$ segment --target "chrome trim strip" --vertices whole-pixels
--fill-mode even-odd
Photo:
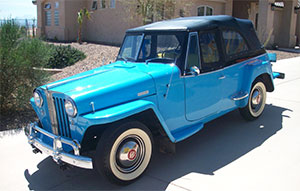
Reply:
[[[52,131],[55,135],[58,135],[58,126],[56,111],[54,103],[52,94],[54,93],[48,90],[44,90],[47,98],[48,110],[50,118],[51,125]]]
[[[37,126],[37,124],[32,123],[25,127],[25,133],[28,139],[29,144],[33,145],[34,146],[43,152],[51,156],[55,162],[59,163],[62,161],[71,165],[87,169],[93,169],[92,159],[88,157],[80,156],[80,151],[79,153],[80,146],[79,142],[75,140],[68,140],[50,133],[44,130]],[[41,133],[53,139],[53,148],[50,146],[42,142],[42,140],[37,137],[37,132]],[[60,142],[69,145],[73,148],[74,152],[75,155],[71,154],[65,152],[61,146],[61,144],[56,144]]]
[[[233,98],[231,98],[235,101],[241,100],[246,98],[250,95],[248,93],[246,94],[245,95],[241,97]]]

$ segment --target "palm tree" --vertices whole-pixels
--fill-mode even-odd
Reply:
[[[82,41],[81,37],[82,35],[82,26],[84,19],[85,16],[89,21],[91,18],[91,13],[85,8],[81,9],[80,10],[77,14],[78,14],[77,21],[79,25],[78,34],[78,43],[80,43],[81,45]]]

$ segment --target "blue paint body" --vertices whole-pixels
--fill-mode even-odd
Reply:
[[[172,142],[178,142],[192,135],[200,130],[204,124],[239,107],[243,107],[247,104],[248,98],[234,102],[232,98],[242,92],[250,93],[252,82],[260,75],[265,73],[272,76],[272,71],[267,53],[231,66],[220,69],[213,72],[201,74],[197,76],[182,76],[178,67],[174,64],[152,63],[133,63],[120,61],[76,75],[58,82],[69,81],[68,82],[49,89],[64,99],[72,98],[77,106],[78,112],[77,116],[73,118],[68,117],[72,138],[81,141],[87,129],[93,125],[106,124],[122,119],[149,109],[153,110],[160,122],[166,133]],[[47,131],[51,132],[51,126],[46,100],[40,109],[36,106],[32,98],[31,103],[39,118],[43,126]],[[37,88],[41,93],[45,101],[47,96],[43,92],[47,85]],[[167,85],[170,81],[172,75],[172,80],[166,98]],[[95,112],[89,103],[94,102]],[[138,93],[148,91],[144,96]],[[226,77],[223,79],[218,79],[222,76]],[[77,80],[70,80],[78,78]]]
[[[45,130],[54,133],[52,129],[51,114],[56,118],[60,135],[82,142],[85,134],[90,127],[95,126],[102,128],[107,124],[129,117],[147,110],[152,110],[158,119],[166,134],[172,142],[178,142],[192,135],[202,129],[204,124],[235,109],[245,107],[248,102],[248,97],[253,83],[259,76],[263,75],[269,86],[268,91],[274,91],[273,78],[280,76],[280,73],[272,73],[270,61],[276,61],[276,55],[266,53],[256,36],[252,23],[248,21],[226,16],[214,16],[210,17],[200,17],[182,18],[152,24],[127,31],[128,38],[126,42],[131,44],[122,47],[116,62],[46,85],[37,88],[44,101],[42,107],[37,107],[31,98],[32,105],[38,116],[42,126]],[[249,55],[242,55],[242,60],[235,60],[225,53],[224,39],[219,41],[223,48],[219,48],[221,63],[219,69],[194,75],[186,74],[188,70],[185,65],[188,59],[201,58],[198,35],[203,31],[211,30],[215,31],[218,27],[220,39],[222,28],[230,27],[239,30],[247,40]],[[157,39],[162,33],[176,37],[180,46],[175,46],[173,51],[167,48],[164,52],[158,52]],[[73,100],[78,112],[75,117],[68,117],[64,110],[64,101],[69,99]],[[197,38],[198,53],[193,53],[197,57],[188,57],[191,37]],[[150,61],[151,56],[155,59],[164,57],[166,55],[175,55],[173,63],[160,61],[156,62]],[[55,104],[56,116],[50,111],[52,103],[47,103],[49,100]],[[46,143],[52,144],[50,138],[40,137]],[[197,59],[197,65],[201,66],[201,59]],[[178,65],[177,58],[182,57]],[[121,54],[128,55],[123,58]],[[134,34],[140,37],[134,38]],[[151,44],[147,51],[147,45]],[[140,58],[145,59],[139,62]],[[129,57],[133,61],[128,61]],[[228,63],[224,63],[227,58]],[[176,56],[180,52],[180,56]]]

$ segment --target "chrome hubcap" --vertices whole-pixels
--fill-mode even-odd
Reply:
[[[118,148],[116,155],[116,166],[120,171],[125,173],[129,173],[134,171],[139,167],[143,160],[145,155],[145,147],[144,143],[141,138],[135,135],[131,135],[124,138],[119,145]]]
[[[252,94],[251,103],[251,107],[255,113],[256,112],[260,109],[260,108],[262,104],[262,91],[261,93],[262,89],[261,91],[258,87],[258,89],[255,89]]]

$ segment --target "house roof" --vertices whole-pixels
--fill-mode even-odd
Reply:
[[[150,24],[127,30],[127,33],[137,32],[158,31],[190,31],[203,30],[212,29],[218,27],[226,26],[227,27],[240,28],[244,27],[248,28],[253,26],[252,25],[251,21],[242,19],[238,19],[230,16],[224,15],[219,15],[215,16],[209,16],[187,17],[182,17],[170,20],[163,21],[157,22]]]

